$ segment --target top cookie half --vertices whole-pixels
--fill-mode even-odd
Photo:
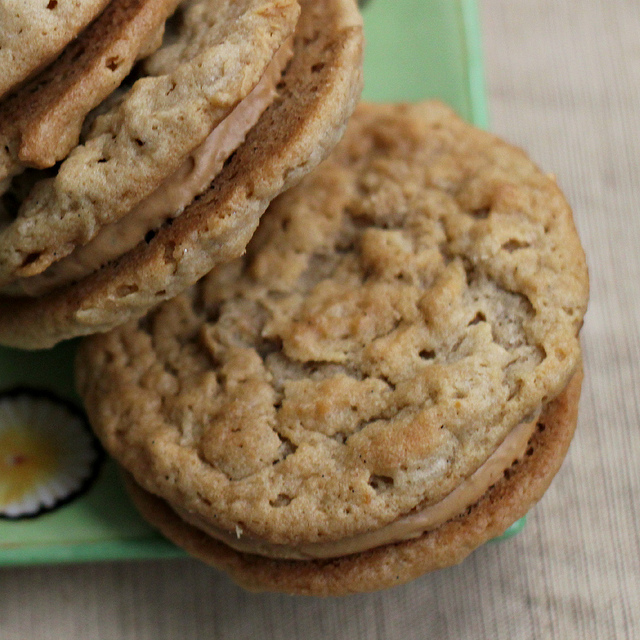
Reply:
[[[107,4],[109,0],[44,0],[37,2],[22,0],[0,0],[0,97],[31,76],[53,59],[87,24],[97,16]]]
[[[299,184],[272,203],[243,258],[213,270],[198,286],[162,306],[143,321],[85,341],[79,361],[79,387],[94,427],[109,450],[147,490],[164,498],[183,516],[229,536],[285,547],[336,541],[374,531],[423,506],[439,502],[482,464],[517,425],[530,421],[565,388],[580,362],[579,334],[588,298],[587,268],[568,205],[554,181],[535,167],[522,152],[462,121],[439,102],[416,105],[358,106],[345,136],[328,160]]]
[[[176,8],[179,0],[111,0],[100,16],[78,35],[48,67],[5,99],[0,101],[0,184],[8,184],[9,180],[29,167],[46,168],[65,158],[78,143],[84,119],[88,113],[117,88],[130,72],[137,59],[144,58],[160,46],[166,21]]]
[[[146,74],[127,91],[114,93],[98,110],[85,143],[75,148],[52,178],[26,173],[16,179],[28,192],[14,218],[7,221],[0,234],[0,266],[6,280],[0,300],[0,343],[38,349],[70,337],[108,330],[184,290],[217,264],[241,255],[268,203],[326,157],[340,137],[362,89],[362,19],[353,0],[306,0],[299,5],[288,0],[216,3],[211,0],[189,0],[182,21],[171,20],[175,29],[167,29],[165,44],[144,63]],[[205,21],[197,10],[215,3],[226,16],[221,25],[207,12]],[[222,39],[214,45],[202,40],[201,29]],[[22,295],[36,281],[36,298]],[[208,143],[223,136],[221,147]],[[231,121],[244,127],[238,135]],[[209,174],[209,165],[215,165],[215,176]]]
[[[0,284],[4,285],[16,278],[34,276],[94,238],[102,227],[121,218],[179,168],[189,153],[201,145],[212,131],[256,86],[276,52],[293,32],[299,15],[297,0],[249,0],[216,2],[211,0],[190,0],[184,4],[184,17],[174,43],[167,34],[165,43],[146,64],[151,70],[105,107],[105,111],[95,119],[84,140],[62,163],[53,178],[36,174],[31,178],[35,183],[11,220],[0,230]]]

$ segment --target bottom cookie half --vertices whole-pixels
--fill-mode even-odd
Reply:
[[[542,497],[562,463],[575,430],[583,375],[579,370],[558,398],[551,402],[540,417],[524,457],[513,464],[479,501],[462,514],[418,538],[335,559],[306,561],[271,559],[235,551],[181,520],[163,500],[143,490],[128,475],[126,479],[129,493],[143,516],[173,542],[204,562],[227,572],[240,586],[253,591],[274,591],[300,595],[333,596],[375,591],[408,582],[423,574],[459,563],[477,547],[501,534],[514,522],[520,518]]]

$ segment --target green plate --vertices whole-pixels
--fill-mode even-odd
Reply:
[[[476,0],[368,0],[364,7],[366,45],[365,66],[365,85],[363,99],[382,102],[415,101],[427,98],[438,98],[449,104],[464,118],[482,128],[488,125],[487,105],[484,81],[479,18]]]
[[[487,127],[487,113],[483,79],[477,4],[470,0],[369,0],[364,9],[366,40],[364,99],[376,101],[411,101],[429,97],[439,98],[451,105],[464,117],[482,127]],[[175,557],[185,554],[162,538],[140,519],[123,491],[114,464],[108,460],[103,466],[97,479],[86,493],[56,510],[31,519],[10,521],[0,519],[0,565],[17,565],[94,560]],[[21,385],[50,390],[79,404],[73,390],[73,357],[76,344],[71,342],[47,351],[32,353],[0,348],[0,391]],[[523,524],[519,521],[510,531],[517,531]]]

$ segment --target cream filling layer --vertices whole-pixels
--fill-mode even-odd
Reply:
[[[39,296],[89,275],[111,261],[120,257],[135,247],[149,232],[157,229],[169,219],[177,217],[194,198],[205,190],[221,170],[225,162],[244,141],[247,134],[277,95],[276,86],[280,80],[283,71],[293,54],[293,39],[289,38],[278,50],[256,86],[182,163],[179,168],[148,196],[140,202],[123,218],[102,228],[90,242],[77,248],[69,255],[53,264],[42,273],[35,276],[20,278],[2,289],[2,293],[26,296]]]
[[[335,558],[365,551],[384,545],[416,538],[462,513],[481,498],[491,486],[497,482],[514,461],[523,456],[536,426],[536,420],[518,424],[505,438],[495,451],[473,474],[462,481],[453,491],[440,501],[401,517],[377,530],[331,542],[309,543],[292,546],[272,543],[245,535],[239,527],[234,534],[216,527],[200,516],[171,503],[168,504],[180,518],[217,540],[240,552],[280,559],[306,560]]]

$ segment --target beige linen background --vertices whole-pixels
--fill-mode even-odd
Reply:
[[[16,640],[253,638],[317,640],[321,638],[401,640],[424,639],[581,639],[640,638],[640,330],[640,12],[640,0],[583,0],[579,3],[554,0],[483,0],[481,4],[492,130],[528,150],[541,167],[556,174],[575,209],[577,224],[588,255],[592,286],[591,303],[583,334],[587,377],[583,393],[579,428],[566,463],[542,502],[531,512],[525,530],[510,541],[485,545],[461,565],[387,592],[326,601],[244,593],[220,574],[189,560],[10,569],[0,570],[0,640]]]

